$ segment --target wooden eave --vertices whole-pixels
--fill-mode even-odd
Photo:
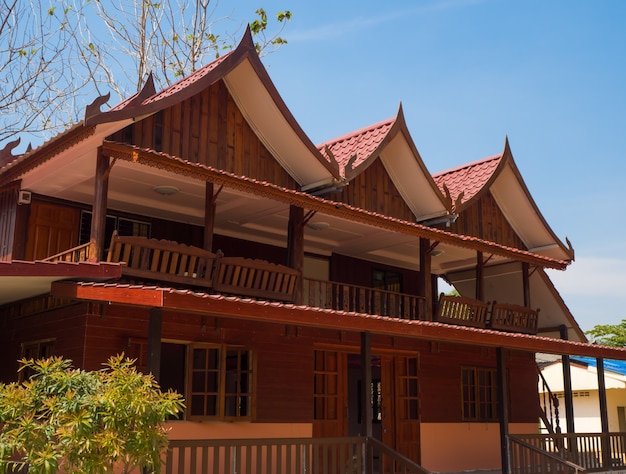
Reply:
[[[463,236],[418,224],[404,221],[361,209],[342,203],[327,200],[301,192],[219,170],[160,152],[125,144],[105,141],[102,147],[103,154],[118,159],[139,163],[196,179],[230,187],[247,193],[264,197],[287,204],[292,205],[391,231],[428,239],[489,254],[493,254],[538,266],[563,270],[570,262],[537,255],[527,251],[503,246],[470,236]]]
[[[509,143],[507,138],[505,142],[502,161],[491,178],[495,181],[496,177],[500,175],[505,166],[510,168],[516,178],[520,188],[525,196],[527,201],[534,211],[534,215],[537,217],[541,224],[554,241],[568,257],[570,260],[574,260],[574,250],[569,242],[567,248],[554,232],[545,219],[528,189],[513,158]],[[491,179],[488,184],[490,188],[493,182]]]
[[[12,161],[0,168],[0,188],[18,179],[24,174],[37,167],[59,154],[94,135],[96,128],[94,125],[86,126],[82,121],[67,130],[51,139],[40,146],[22,155],[18,156]]]
[[[355,332],[367,332],[378,335],[409,338],[444,343],[473,345],[531,352],[585,356],[621,360],[626,360],[626,349],[515,333],[509,333],[417,320],[403,320],[377,316],[254,300],[163,288],[126,285],[67,282],[54,282],[51,295],[81,300],[177,311],[244,320],[260,321],[269,323]]]
[[[400,104],[397,115],[385,137],[371,154],[354,168],[351,166],[353,159],[348,162],[345,171],[345,177],[348,182],[366,170],[371,164],[380,159],[404,200],[419,220],[423,220],[444,215],[452,211],[424,163],[407,127],[402,105]],[[427,184],[435,197],[441,205],[441,209],[426,214],[416,211],[416,204],[407,196],[406,189],[415,186],[418,176],[412,175],[398,174],[386,164],[381,155],[391,142],[399,136],[405,141],[411,152],[414,162],[420,170],[420,175]]]

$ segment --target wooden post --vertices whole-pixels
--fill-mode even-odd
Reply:
[[[607,404],[605,379],[604,360],[603,358],[596,358],[597,372],[598,388],[601,425],[601,446],[603,463],[603,467],[607,470],[611,470],[611,450],[609,436],[608,405]]]
[[[500,347],[496,349],[497,367],[498,401],[498,416],[500,427],[501,459],[501,471],[503,474],[511,472],[509,470],[510,452],[508,438],[509,434],[508,425],[509,416],[508,409],[508,393],[506,375],[506,371],[505,350]]]
[[[148,353],[147,368],[148,372],[152,374],[158,383],[160,380],[161,350],[162,320],[162,308],[151,308],[150,311],[148,338]]]
[[[294,293],[294,302],[301,305],[303,301],[303,282],[302,275],[304,263],[304,209],[297,206],[291,205],[289,213],[288,234],[288,248],[287,265],[299,271],[300,275],[296,283],[296,287]]]
[[[476,279],[476,293],[475,298],[480,301],[484,301],[484,264],[483,253],[479,251],[477,254]]]
[[[205,250],[212,252],[215,220],[216,206],[214,198],[214,187],[213,183],[207,181],[205,188],[205,206],[204,229],[204,240],[203,244]]]
[[[420,295],[424,297],[424,303],[423,314],[419,314],[419,319],[430,321],[433,321],[433,295],[432,272],[432,260],[429,239],[420,237],[419,243],[420,261],[419,284]]]
[[[531,306],[530,291],[529,270],[529,264],[524,262],[522,265],[522,274],[523,296],[523,303],[525,307],[530,308]]]
[[[568,355],[562,355],[562,362],[564,385],[564,395],[566,423],[566,428],[567,432],[572,434],[575,433],[574,419],[573,400],[570,359]],[[559,327],[561,339],[568,340],[568,335],[567,328],[564,324]]]
[[[106,216],[108,193],[109,167],[109,157],[102,154],[102,149],[98,148],[95,177],[94,201],[93,201],[89,251],[89,261],[96,262],[100,261],[103,255],[106,224]]]
[[[372,375],[371,364],[371,334],[368,332],[361,332],[361,384],[362,388],[361,393],[361,405],[362,409],[361,414],[365,429],[364,435],[370,439],[373,435],[372,423],[373,413],[371,399]]]

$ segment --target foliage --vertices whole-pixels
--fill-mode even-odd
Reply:
[[[109,358],[104,370],[91,372],[73,368],[70,360],[55,358],[36,360],[22,360],[20,370],[33,374],[25,383],[0,384],[0,472],[6,472],[15,465],[8,460],[14,455],[29,466],[28,473],[54,473],[61,469],[67,473],[97,473],[113,472],[113,466],[126,472],[138,467],[156,470],[160,467],[162,450],[167,446],[167,433],[163,423],[168,417],[176,415],[183,407],[181,396],[173,391],[161,392],[153,377],[136,371],[132,360],[119,356]]]
[[[248,22],[233,23],[232,13],[222,13],[217,0],[178,0],[174,2],[153,0],[0,0],[0,143],[13,139],[24,132],[45,137],[57,132],[80,120],[85,106],[110,91],[121,101],[139,90],[152,72],[158,90],[176,81],[232,48]],[[266,11],[260,7],[252,16],[250,27],[260,54],[270,54],[287,42],[281,35],[292,14],[288,11],[279,11],[271,21]]]
[[[591,337],[592,341],[598,344],[616,347],[626,347],[626,320],[622,320],[619,324],[613,325],[597,325],[585,333]]]

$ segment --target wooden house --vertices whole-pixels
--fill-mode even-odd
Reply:
[[[544,270],[565,270],[574,257],[573,249],[556,238],[526,188],[507,143],[499,155],[432,176],[426,169],[405,123],[401,107],[394,118],[316,146],[302,130],[275,89],[247,34],[237,48],[160,93],[150,83],[138,94],[102,113],[103,97],[87,108],[84,120],[36,148],[16,156],[8,145],[0,156],[0,379],[14,380],[19,357],[65,356],[83,369],[96,370],[111,355],[123,353],[136,359],[140,369],[152,372],[164,388],[175,388],[186,397],[184,418],[172,421],[166,472],[419,472],[509,468],[524,463],[571,467],[570,463],[515,435],[537,435],[539,416],[547,416],[538,396],[535,352],[626,359],[626,351],[589,344]],[[461,296],[439,296],[440,277],[456,287]]]

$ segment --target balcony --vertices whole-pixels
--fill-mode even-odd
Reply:
[[[123,237],[113,233],[106,262],[123,263],[122,274],[126,281],[152,283],[157,282],[180,287],[196,287],[203,291],[308,305],[312,307],[383,316],[406,320],[432,320],[431,315],[425,313],[425,297],[336,282],[302,278],[302,294],[299,294],[299,272],[290,267],[261,260],[229,256],[174,242],[140,237]],[[434,320],[443,323],[533,334],[537,332],[538,311],[512,304],[485,303],[469,298],[441,295]],[[50,257],[46,261],[86,261],[90,258],[88,245],[83,245]]]

